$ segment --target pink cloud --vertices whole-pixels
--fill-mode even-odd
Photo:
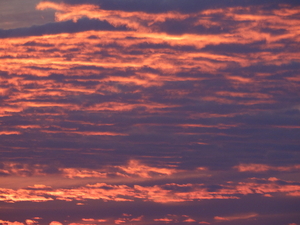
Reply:
[[[119,224],[126,223],[126,220],[122,218],[118,218],[120,219],[114,220],[114,222],[115,224]]]
[[[184,222],[195,222],[197,221],[191,218],[188,218],[183,221]]]
[[[300,165],[286,166],[278,166],[280,167],[271,166],[263,164],[241,164],[237,166],[232,167],[240,172],[265,172],[270,170],[277,171],[285,172],[286,171],[300,170]]]
[[[259,215],[256,213],[251,213],[247,214],[244,214],[232,216],[224,216],[226,217],[215,216],[214,219],[218,221],[226,221],[239,220],[243,220],[257,217]]]
[[[57,221],[52,221],[52,223],[51,221],[49,225],[63,225],[63,224]]]
[[[28,225],[34,225],[38,223],[37,221],[29,219],[28,219],[24,222]]]
[[[144,216],[142,216],[144,215],[140,216],[136,218],[133,218],[129,221],[135,222],[142,221],[142,220]]]
[[[8,221],[0,220],[0,223],[2,223],[2,225],[23,225],[25,224],[17,221],[12,222]]]
[[[87,222],[107,222],[107,220],[105,219],[96,219],[88,218],[90,219],[83,218],[82,221]]]
[[[145,165],[141,164],[139,161],[135,160],[130,160],[127,166],[115,166],[118,168],[125,172],[125,173],[130,175],[139,176],[143,178],[150,178],[153,176],[149,174],[152,174],[167,175],[171,175],[179,172],[175,169],[167,168],[162,168],[152,167]]]
[[[168,223],[174,221],[172,219],[166,218],[160,218],[158,219],[154,219],[154,221],[159,222],[167,222]]]
[[[274,194],[281,193],[291,196],[299,196],[300,190],[300,186],[286,180],[284,185],[277,182],[278,179],[272,177],[268,179],[264,179],[264,183],[252,182],[257,179],[250,179],[249,182],[240,182],[236,183],[230,182],[226,184],[220,185],[221,189],[214,191],[208,191],[204,184],[181,184],[171,183],[163,185],[146,186],[136,185],[132,187],[127,185],[112,185],[104,183],[89,184],[76,188],[64,188],[54,189],[48,186],[42,185],[35,185],[15,190],[2,188],[0,197],[0,201],[11,202],[30,201],[37,202],[57,200],[72,201],[84,201],[90,199],[101,199],[104,201],[133,201],[136,199],[141,199],[145,201],[151,201],[161,203],[183,202],[190,201],[208,199],[239,199],[238,195],[242,195],[259,194],[263,196],[270,197]]]

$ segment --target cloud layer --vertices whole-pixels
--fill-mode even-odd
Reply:
[[[5,216],[0,215],[0,223],[7,225],[60,224],[74,225],[89,224],[231,224],[275,224],[281,225],[300,224],[296,209],[299,205],[299,131],[300,125],[299,84],[300,80],[299,33],[300,5],[295,1],[180,1],[121,1],[92,0],[88,1],[42,1],[37,3],[35,10],[40,13],[55,12],[54,21],[44,24],[40,21],[27,27],[20,25],[0,30],[0,157],[0,175],[3,182],[0,187],[0,208]]]

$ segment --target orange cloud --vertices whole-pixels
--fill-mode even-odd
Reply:
[[[51,221],[49,225],[63,225],[63,224],[57,221],[52,221],[52,223]]]
[[[130,221],[135,222],[137,222],[142,221],[144,216],[143,215],[135,218],[130,219]]]
[[[165,186],[155,185],[151,187],[144,187],[137,185],[134,186],[134,188],[147,197],[146,201],[152,201],[160,203],[184,202],[189,201],[207,199],[238,199],[235,195],[239,193],[239,191],[235,191],[234,188],[230,191],[222,189],[222,190],[215,192],[210,192],[201,184],[184,184],[180,185],[178,184],[172,183]],[[187,189],[190,191],[179,191],[182,189]]]
[[[269,178],[266,183],[244,182],[235,183],[229,182],[225,185],[221,185],[219,190],[213,191],[209,191],[204,184],[181,184],[171,183],[163,185],[146,186],[136,185],[132,187],[125,185],[112,185],[104,183],[89,184],[76,188],[64,188],[56,189],[43,185],[36,185],[15,190],[2,188],[1,190],[0,201],[10,202],[29,201],[37,202],[57,200],[70,201],[82,201],[90,199],[100,199],[104,201],[133,201],[136,199],[140,199],[146,201],[151,201],[159,203],[165,203],[182,202],[206,199],[239,199],[238,195],[242,195],[259,194],[263,196],[269,197],[275,194],[280,193],[292,196],[299,196],[300,190],[300,186],[291,182],[287,182],[283,185],[277,182],[278,178]]]
[[[295,39],[297,24],[294,19],[286,20],[283,15],[297,11],[286,6],[272,14],[258,8],[255,15],[250,15],[250,8],[245,15],[239,14],[239,8],[226,8],[214,10],[207,10],[193,14],[183,14],[175,12],[156,14],[137,12],[125,12],[109,10],[103,10],[94,5],[70,5],[45,1],[38,4],[37,9],[43,10],[49,8],[57,10],[57,19],[61,21],[69,19],[77,20],[84,16],[108,21],[114,24],[120,24],[135,27],[136,31],[88,31],[71,34],[67,33],[30,37],[2,39],[0,46],[3,50],[0,54],[1,62],[0,69],[11,74],[31,74],[37,77],[47,77],[58,71],[66,78],[80,80],[75,76],[87,77],[99,72],[98,68],[125,70],[125,68],[135,68],[135,72],[126,76],[106,75],[94,80],[102,83],[89,87],[67,83],[61,84],[58,80],[53,82],[38,80],[33,81],[27,80],[20,75],[2,79],[18,90],[14,95],[8,95],[9,88],[1,88],[0,93],[9,97],[0,110],[0,116],[6,116],[12,113],[21,113],[30,108],[59,108],[63,111],[83,110],[82,105],[66,103],[35,101],[40,97],[52,96],[54,98],[58,96],[64,96],[112,92],[120,92],[114,82],[126,85],[135,85],[140,87],[161,86],[170,81],[190,81],[207,79],[194,76],[179,77],[173,75],[179,72],[199,71],[201,64],[201,71],[213,74],[218,74],[220,69],[227,68],[232,63],[238,63],[242,67],[254,65],[261,63],[268,65],[281,65],[300,60],[298,53],[284,52],[273,53],[268,51],[251,53],[245,57],[243,53],[225,54],[221,52],[198,51],[206,46],[217,46],[221,44],[244,44],[267,40],[267,47],[271,46],[286,38]],[[193,25],[203,25],[207,26],[220,25],[219,22],[209,19],[217,12],[223,14],[227,19],[242,21],[247,18],[250,22],[234,30],[234,35],[222,34],[193,34],[171,35],[164,32],[149,30],[152,24],[156,22],[163,22],[169,19],[185,19],[190,17],[200,19]],[[271,94],[218,91],[209,96],[202,96],[202,100],[230,104],[252,105],[259,104],[270,104],[275,102]],[[155,112],[177,106],[160,104],[149,101],[144,102],[128,103],[111,102],[90,106],[88,110],[94,111],[129,111],[141,107],[146,108],[148,112]],[[271,36],[259,31],[257,24],[264,24],[280,26],[287,30],[287,34]],[[241,83],[248,83],[254,86],[254,81],[260,76],[253,78],[228,73],[224,73],[224,79],[228,79],[234,85]],[[170,45],[164,49],[149,50],[137,46],[145,44],[151,45]],[[100,57],[89,58],[96,50],[105,51],[112,57]],[[144,67],[149,67],[163,72],[163,76],[159,74],[137,71]],[[61,52],[67,51],[73,48],[72,60],[66,60]],[[177,49],[185,46],[192,46],[196,48],[194,52],[181,51]],[[1,134],[21,134],[21,131],[2,131]],[[109,47],[111,43],[124,49],[121,55],[118,48]],[[141,54],[137,56],[128,53],[137,49]],[[25,89],[25,85],[36,85],[35,89]],[[100,46],[99,39],[89,39],[90,36],[101,37]],[[216,114],[206,115],[202,114],[207,117],[217,116]],[[218,116],[228,117],[233,115],[227,114]],[[90,133],[89,135],[102,135],[99,133]],[[47,51],[56,48],[56,52]],[[235,98],[250,98],[245,100]],[[298,128],[296,126],[286,128]],[[33,51],[28,51],[29,47]],[[75,67],[79,69],[71,69]]]
[[[34,225],[38,223],[37,221],[29,219],[28,219],[24,222],[28,225]]]
[[[42,165],[38,164],[31,165],[22,163],[8,162],[2,162],[2,169],[0,169],[0,172],[5,174],[8,175],[15,175],[24,177],[31,176],[43,176],[47,174],[43,171],[48,167],[46,165]]]
[[[241,164],[237,166],[232,167],[240,172],[265,172],[270,170],[279,171],[283,172],[288,171],[300,170],[300,165],[286,166],[278,166],[280,167],[271,166],[263,164]]]
[[[2,225],[24,225],[24,223],[18,222],[16,221],[12,222],[8,221],[0,220],[0,223],[2,223]]]
[[[59,168],[59,170],[64,177],[71,178],[86,178],[90,177],[99,178],[107,178],[111,175],[124,178],[142,178],[149,179],[153,178],[171,176],[175,174],[184,173],[185,171],[174,168],[165,168],[153,167],[143,164],[137,160],[130,160],[127,165],[119,166],[107,166],[101,169],[97,169],[77,168]],[[203,168],[198,168],[196,172],[206,170]]]
[[[125,25],[131,28],[143,30],[148,30],[145,25],[142,24],[146,22],[148,26],[156,22],[162,22],[168,19],[184,19],[188,17],[188,15],[183,15],[179,13],[175,12],[162,13],[158,14],[152,14],[140,12],[127,12],[116,10],[101,10],[98,6],[86,4],[74,6],[62,3],[58,4],[51,2],[46,1],[39,3],[36,7],[37,9],[42,10],[49,8],[54,9],[58,11],[55,15],[57,21],[62,21],[71,20],[76,21],[83,17],[87,17],[91,19],[107,20],[112,24],[116,26]]]
[[[177,126],[181,126],[185,128],[201,127],[206,128],[213,128],[224,129],[228,129],[233,127],[237,127],[241,124],[221,124],[213,125],[197,124],[180,124]]]
[[[57,22],[71,20],[77,22],[84,17],[106,21],[114,26],[125,26],[130,29],[122,31],[86,31],[69,34],[65,33],[26,37],[1,39],[0,48],[0,70],[9,75],[0,77],[0,90],[1,102],[0,117],[6,119],[14,115],[29,120],[27,125],[8,126],[2,122],[0,135],[16,135],[20,138],[35,132],[48,138],[63,136],[98,139],[122,139],[131,134],[131,127],[125,129],[114,121],[99,123],[77,119],[69,120],[69,113],[75,113],[119,115],[123,113],[142,112],[133,115],[143,119],[146,113],[156,115],[173,115],[188,118],[175,124],[149,123],[132,125],[133,129],[146,127],[153,130],[168,127],[177,135],[193,135],[191,143],[205,145],[214,143],[198,135],[214,136],[221,135],[231,135],[231,130],[245,127],[243,123],[221,122],[227,119],[232,122],[235,116],[256,114],[266,108],[254,106],[278,103],[277,96],[281,94],[273,91],[274,80],[269,80],[274,74],[270,72],[257,72],[256,67],[261,65],[275,68],[280,73],[289,74],[285,66],[293,62],[299,62],[300,56],[296,50],[283,49],[286,42],[299,43],[299,7],[282,6],[281,9],[266,9],[259,7],[227,7],[193,13],[168,12],[164,13],[128,12],[117,10],[105,10],[95,5],[82,4],[72,5],[43,1],[36,6],[38,10],[51,9],[57,10],[56,17]],[[200,167],[194,171],[185,171],[172,167],[147,165],[137,160],[130,160],[127,165],[109,166],[94,169],[86,168],[57,168],[57,174],[48,175],[46,165],[35,165],[12,163],[4,163],[0,170],[3,175],[27,177],[32,176],[43,176],[57,182],[57,178],[73,184],[53,188],[42,184],[38,185],[27,184],[17,189],[1,188],[0,201],[9,202],[22,202],[27,201],[38,202],[59,200],[66,201],[85,201],[91,199],[107,201],[149,201],[165,204],[212,199],[236,199],[243,195],[255,194],[267,197],[271,197],[277,194],[292,196],[300,196],[299,184],[287,182],[282,186],[277,178],[266,179],[261,183],[254,180],[221,184],[219,189],[211,192],[205,184],[175,183],[152,185],[154,179],[184,179],[203,176],[205,169]],[[175,19],[180,25],[182,21],[193,21],[190,25],[209,29],[215,27],[225,28],[222,32],[202,32],[171,34],[158,25]],[[241,164],[232,168],[240,172],[265,172],[270,171],[291,172],[300,170],[300,165],[278,167],[262,164]],[[181,104],[176,103],[179,98],[194,108],[206,103],[248,106],[240,111],[232,107],[232,112],[202,112],[201,108],[190,110]],[[282,88],[296,93],[299,77],[295,76],[283,78],[284,84]],[[253,214],[215,217],[215,222],[251,219],[259,215]],[[125,214],[114,222],[118,224],[143,221],[143,216],[134,218]],[[83,219],[74,225],[107,222],[103,219]],[[228,90],[220,86],[204,89],[208,82],[229,84]],[[286,129],[299,129],[299,125],[275,125],[271,127]],[[235,26],[226,31],[226,24],[216,19],[216,15],[228,22],[233,22]],[[168,217],[153,220],[159,222],[174,223],[178,221]],[[230,129],[230,132],[208,133],[211,129]],[[282,30],[285,32],[274,35],[265,28]],[[20,222],[0,221],[6,225],[25,225]],[[216,123],[201,123],[202,118],[213,118]],[[186,216],[182,222],[196,222],[191,218]],[[35,225],[35,220],[27,219],[26,225]],[[65,127],[59,123],[72,123],[72,127]],[[63,225],[59,222],[54,221],[49,225]],[[133,96],[128,99],[122,97],[127,94]],[[92,102],[95,96],[99,96],[99,100]],[[9,142],[15,137],[7,136]],[[186,84],[189,88],[180,88]],[[210,224],[203,221],[198,224]],[[133,185],[138,180],[140,185]],[[156,89],[163,92],[154,93]],[[204,130],[202,134],[196,130]]]
[[[108,220],[102,219],[98,219],[88,218],[90,219],[83,218],[82,221],[87,222],[105,222]]]
[[[196,222],[196,220],[189,218],[188,218],[183,221],[184,222]]]
[[[143,107],[147,109],[147,111],[152,112],[154,112],[160,109],[175,107],[177,105],[167,105],[156,103],[139,103],[133,104],[114,102],[107,102],[109,103],[105,103],[95,104],[95,105],[88,108],[87,109],[87,110],[96,111],[130,111],[136,108]]]
[[[26,219],[25,222],[25,224],[21,222],[16,221],[12,222],[8,221],[0,220],[0,223],[3,225],[36,225],[40,224],[36,221],[31,219]],[[42,218],[36,217],[32,218],[35,219],[40,219]]]
[[[125,220],[121,218],[114,221],[115,224],[119,224],[126,223],[126,220]]]
[[[61,168],[60,170],[65,177],[70,178],[84,178],[91,177],[102,178],[106,178],[107,176],[107,174],[103,172],[99,172],[94,170],[84,169],[66,168]]]
[[[106,132],[90,131],[59,131],[45,130],[41,130],[41,132],[48,133],[52,133],[54,134],[59,133],[72,134],[76,134],[86,136],[117,136],[127,136],[128,134],[113,132]]]
[[[152,174],[167,175],[171,175],[179,171],[175,170],[177,169],[162,168],[152,167],[145,165],[142,164],[138,161],[134,160],[130,160],[127,166],[116,166],[116,168],[118,168],[130,175],[138,176],[144,178],[150,178],[154,175]]]
[[[0,135],[17,135],[22,134],[18,131],[0,131]]]
[[[157,219],[154,219],[154,221],[159,222],[168,222],[166,223],[170,222],[173,222],[173,220],[168,218],[161,218]]]
[[[239,220],[243,220],[257,217],[259,215],[256,213],[251,213],[247,214],[244,214],[233,216],[219,217],[221,216],[215,216],[214,219],[218,221],[228,221]]]
[[[192,171],[188,171],[180,170],[175,168],[167,167],[152,167],[144,164],[137,160],[130,160],[126,165],[118,166],[105,166],[101,168],[96,169],[82,168],[57,168],[57,173],[50,175],[46,172],[49,167],[48,165],[34,164],[32,165],[24,163],[8,162],[2,162],[2,168],[0,171],[3,174],[13,176],[29,177],[30,176],[34,177],[43,176],[60,176],[73,179],[76,178],[94,178],[109,179],[109,176],[111,176],[128,179],[135,178],[149,179],[169,176],[188,173],[191,174]],[[192,173],[196,175],[202,171],[206,171],[206,169],[201,167],[197,169]],[[71,149],[65,149],[68,150],[73,150]]]

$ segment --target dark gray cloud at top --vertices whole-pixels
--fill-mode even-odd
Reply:
[[[50,22],[54,22],[54,11],[50,10],[42,12],[35,9],[36,5],[41,1],[37,0],[23,1],[16,0],[12,0],[8,1],[4,0],[0,2],[1,13],[0,16],[0,29],[11,29],[24,27],[28,27],[34,25],[40,25],[45,24]]]
[[[171,11],[179,11],[183,13],[191,13],[200,11],[208,9],[213,9],[227,7],[233,7],[240,6],[244,7],[251,6],[257,6],[262,5],[268,8],[277,8],[279,4],[288,4],[296,6],[300,4],[298,0],[266,0],[262,1],[258,0],[184,0],[186,1],[178,0],[150,0],[152,1],[144,0],[134,0],[130,1],[116,0],[64,0],[63,2],[70,4],[95,4],[101,6],[101,8],[109,10],[120,10],[132,12],[135,11],[142,11],[152,13],[157,13]],[[62,2],[60,1],[52,1],[55,2]]]
[[[110,24],[106,21],[92,20],[86,18],[82,18],[75,22],[71,21],[71,20],[58,23],[49,23],[42,25],[36,25],[29,27],[4,30],[0,29],[0,38],[24,37],[29,36],[37,36],[54,34],[65,33],[73,33],[92,30],[126,30],[125,26],[121,27],[115,27]]]

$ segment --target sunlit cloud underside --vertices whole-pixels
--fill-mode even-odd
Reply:
[[[298,212],[300,191],[299,125],[300,39],[300,6],[291,2],[283,4],[266,4],[226,3],[199,6],[199,3],[183,5],[182,1],[153,1],[153,8],[149,8],[146,2],[121,2],[99,1],[65,2],[49,1],[37,2],[35,10],[39,13],[55,12],[55,22],[25,27],[16,28],[15,20],[11,29],[0,30],[0,180],[0,225],[15,225],[152,224],[246,224],[300,225]]]

